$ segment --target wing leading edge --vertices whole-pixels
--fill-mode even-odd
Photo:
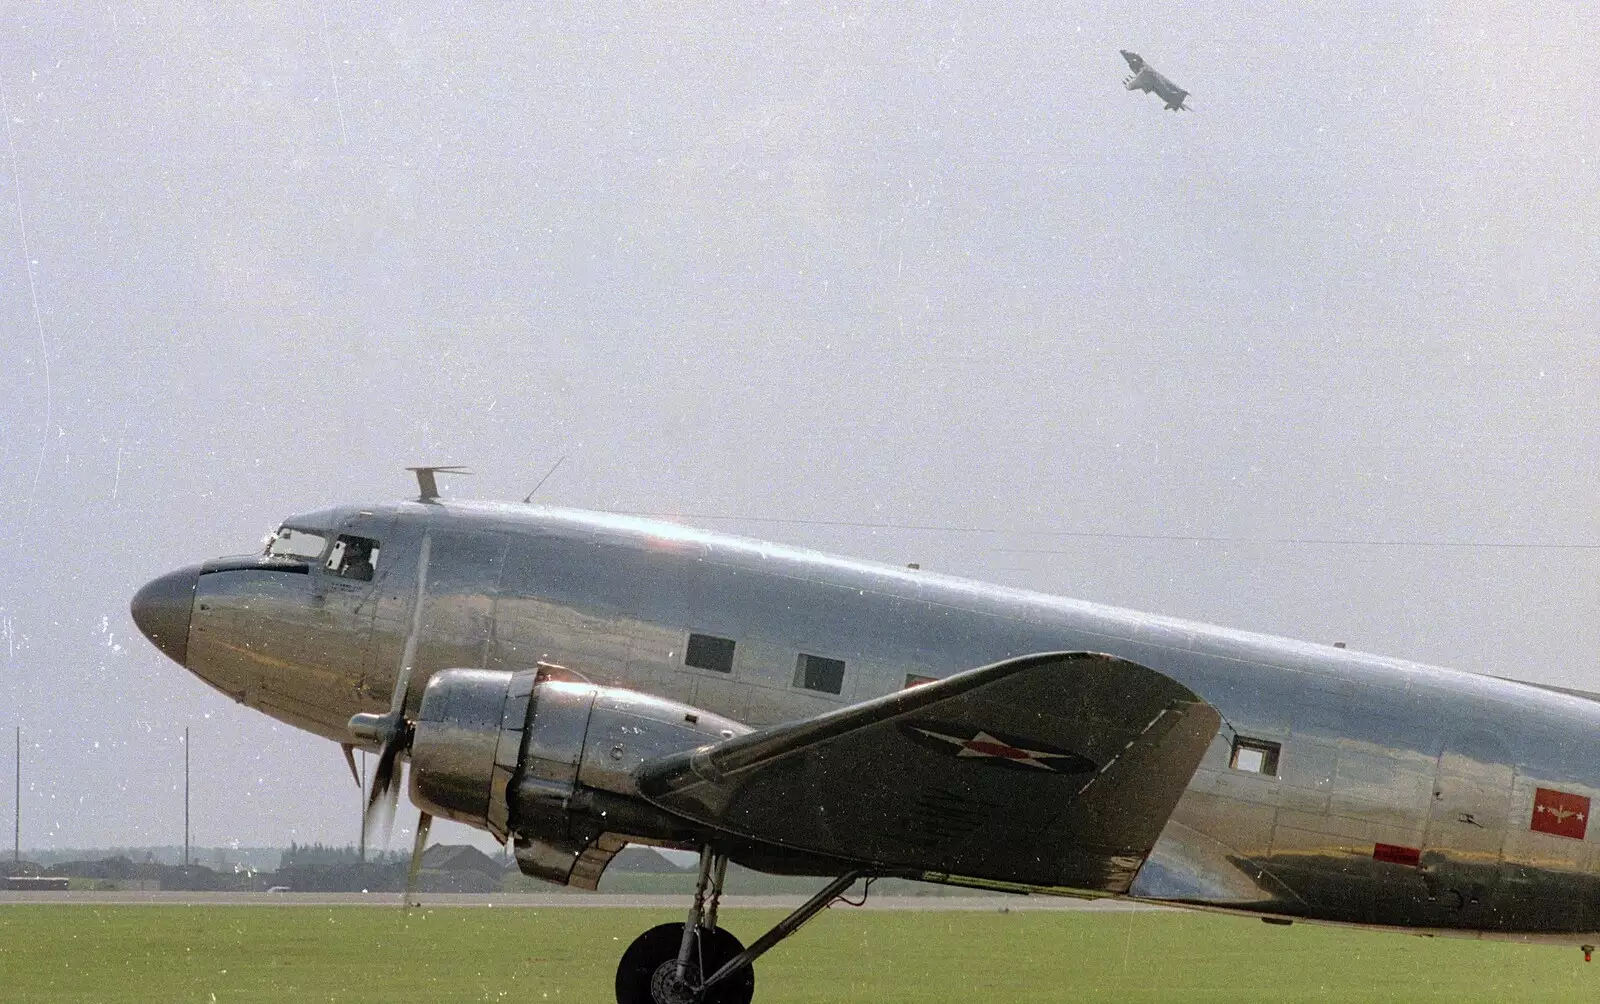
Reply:
[[[1107,655],[1076,652],[1027,655],[799,722],[759,731],[642,765],[640,791],[661,808],[741,837],[905,874],[1111,893],[1125,892],[1159,835],[1220,724],[1217,711],[1181,684],[1151,669]]]

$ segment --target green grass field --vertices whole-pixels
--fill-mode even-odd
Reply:
[[[779,1002],[1342,1001],[1567,1001],[1592,998],[1600,991],[1600,965],[1585,965],[1578,950],[1510,945],[1310,927],[1275,927],[1249,920],[1189,914],[1044,912],[966,913],[864,912],[835,907],[757,963],[757,1002]],[[682,916],[654,911],[594,908],[549,910],[476,908],[401,910],[399,908],[103,906],[0,906],[0,1001],[265,1001],[534,1001],[609,1002],[614,962],[629,940],[647,926]],[[780,915],[763,910],[725,913],[726,925],[748,942]]]

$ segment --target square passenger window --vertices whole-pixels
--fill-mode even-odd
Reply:
[[[686,666],[724,673],[732,673],[735,642],[729,639],[691,632],[683,661]]]
[[[810,690],[834,694],[841,693],[845,667],[845,661],[802,653],[798,657],[794,682],[794,686]]]
[[[938,678],[930,676],[914,674],[906,674],[903,689],[908,689],[936,682]]]
[[[360,581],[372,580],[380,549],[378,540],[353,535],[343,534],[338,536],[325,564],[328,570],[339,577]]]
[[[1281,748],[1279,743],[1239,736],[1234,739],[1230,761],[1230,767],[1243,772],[1276,776]]]

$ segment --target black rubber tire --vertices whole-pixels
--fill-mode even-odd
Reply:
[[[653,996],[652,983],[659,967],[676,961],[683,930],[683,923],[670,923],[657,926],[643,933],[628,947],[619,963],[616,976],[615,991],[618,1004],[676,1004]],[[703,934],[699,940],[697,958],[691,965],[691,976],[710,975],[745,948],[731,933],[719,928]],[[746,965],[743,971],[718,984],[700,1000],[700,1004],[751,1004],[755,984],[753,968]]]

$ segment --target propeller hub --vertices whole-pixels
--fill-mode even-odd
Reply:
[[[388,714],[359,713],[352,716],[347,725],[348,732],[357,740],[359,745],[374,745],[383,746],[395,732],[396,724],[395,716]]]

